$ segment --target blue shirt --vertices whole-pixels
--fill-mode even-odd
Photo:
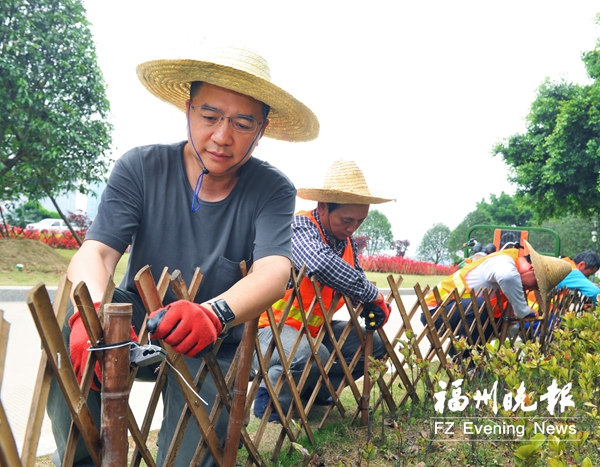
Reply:
[[[577,290],[585,296],[591,298],[594,305],[596,304],[598,294],[600,294],[600,288],[593,283],[578,269],[573,269],[557,286],[558,290],[564,287],[571,289]]]

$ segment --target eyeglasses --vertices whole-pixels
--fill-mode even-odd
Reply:
[[[200,107],[190,105],[190,107],[195,114],[199,116],[199,122],[206,126],[218,126],[222,120],[227,119],[233,130],[242,133],[254,133],[262,122],[259,122],[251,116],[242,115],[226,116],[218,109],[210,107],[204,105]]]

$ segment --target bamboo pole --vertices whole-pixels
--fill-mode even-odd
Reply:
[[[130,362],[129,355],[129,344],[104,350],[101,399],[102,403],[100,436],[102,448],[102,467],[121,467],[127,465],[128,444],[127,431],[127,423],[129,388],[128,382]],[[132,312],[132,304],[109,304],[104,306],[104,335],[105,345],[108,346],[129,341]]]
[[[367,330],[365,334],[364,366],[363,387],[363,393],[361,399],[361,425],[364,426],[368,425],[369,421],[369,407],[371,387],[371,380],[369,370],[370,357],[372,356],[373,340],[373,335],[374,331]]]
[[[254,345],[257,336],[258,322],[258,317],[256,319],[245,323],[244,334],[241,342],[242,348],[239,355],[238,370],[234,385],[232,402],[229,420],[223,460],[223,467],[234,467],[236,463],[238,448],[244,415],[248,383],[250,378],[250,373],[253,357]]]

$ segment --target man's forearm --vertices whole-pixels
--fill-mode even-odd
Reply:
[[[67,269],[67,274],[74,287],[83,281],[86,285],[94,302],[101,300],[108,283],[109,276],[114,273],[117,263],[121,256],[116,250],[94,241],[89,240],[84,242],[82,246],[73,257]]]

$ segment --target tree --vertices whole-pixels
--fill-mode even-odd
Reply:
[[[361,255],[367,246],[370,239],[366,236],[353,236],[354,240],[357,245],[357,251],[358,255]]]
[[[110,146],[112,126],[106,122],[109,110],[102,73],[97,65],[95,49],[81,0],[39,0],[34,2],[22,0],[7,0],[0,3],[0,83],[0,104],[3,110],[0,118],[0,198],[5,201],[22,199],[22,194],[32,200],[38,200],[47,196],[54,202],[56,195],[76,190],[86,194],[89,183],[104,179],[109,162],[105,155]],[[62,218],[67,221],[65,214],[60,212]]]
[[[366,236],[370,239],[366,247],[367,255],[371,255],[382,251],[390,247],[393,237],[390,222],[384,214],[377,210],[372,210],[361,226],[357,229],[356,234],[358,236]]]
[[[76,212],[69,211],[68,216],[69,222],[76,227],[78,231],[83,232],[87,232],[87,230],[91,225],[92,221],[86,213],[81,210],[77,210]]]
[[[410,245],[410,241],[408,240],[396,240],[391,243],[392,248],[396,251],[396,256],[403,257],[405,256],[407,250]]]
[[[498,197],[491,193],[489,202],[482,200],[476,205],[476,209],[468,214],[458,226],[451,232],[448,244],[448,250],[453,254],[461,249],[464,242],[467,240],[466,235],[470,228],[477,224],[523,227],[531,226],[533,221],[533,212],[529,207],[525,206],[514,197],[502,192]],[[493,230],[487,230],[485,231],[475,231],[471,234],[481,243],[490,243],[493,239]]]
[[[489,203],[483,201],[477,206],[488,213],[491,223],[498,225],[521,227],[525,227],[531,224],[534,214],[530,207],[522,204],[519,199],[502,192],[499,197],[491,193]]]
[[[531,205],[539,221],[571,215],[578,215],[584,218],[596,218],[600,212],[600,103],[600,39],[595,49],[582,55],[589,76],[594,80],[591,84],[582,86],[564,81],[553,82],[548,79],[540,86],[527,118],[527,133],[514,135],[495,145],[492,151],[494,155],[501,155],[512,171],[511,180],[517,184],[519,195]],[[596,21],[600,25],[600,14]]]
[[[7,210],[6,215],[6,220],[10,225],[24,228],[27,224],[37,222],[45,218],[60,218],[57,212],[46,210],[38,201],[31,201],[29,202],[15,206],[10,205],[12,209]]]
[[[559,235],[561,242],[560,254],[564,256],[568,256],[572,258],[579,253],[586,250],[593,250],[597,247],[592,240],[592,231],[598,231],[598,227],[594,225],[593,221],[583,219],[573,216],[569,216],[561,219],[544,222],[541,226],[553,230]]]
[[[417,249],[417,257],[421,260],[439,264],[450,260],[450,256],[447,245],[450,235],[450,229],[444,223],[436,223],[425,233],[421,242]]]
[[[519,227],[540,227],[554,231],[559,235],[561,247],[559,253],[564,256],[573,256],[584,250],[593,250],[595,246],[592,240],[592,231],[599,231],[592,221],[575,216],[567,216],[540,223],[535,222],[533,211],[528,207],[522,205],[520,199],[503,193],[497,197],[491,194],[489,203],[484,200],[476,204],[476,209],[468,214],[458,226],[451,232],[448,244],[448,249],[451,255],[462,249],[463,243],[467,240],[466,233],[472,227],[479,224]],[[556,238],[550,233],[534,230],[530,230],[529,235],[529,240],[539,252],[554,253]],[[476,229],[472,231],[470,236],[482,243],[486,244],[493,241],[494,229]],[[458,262],[463,258],[455,257],[453,261]]]

